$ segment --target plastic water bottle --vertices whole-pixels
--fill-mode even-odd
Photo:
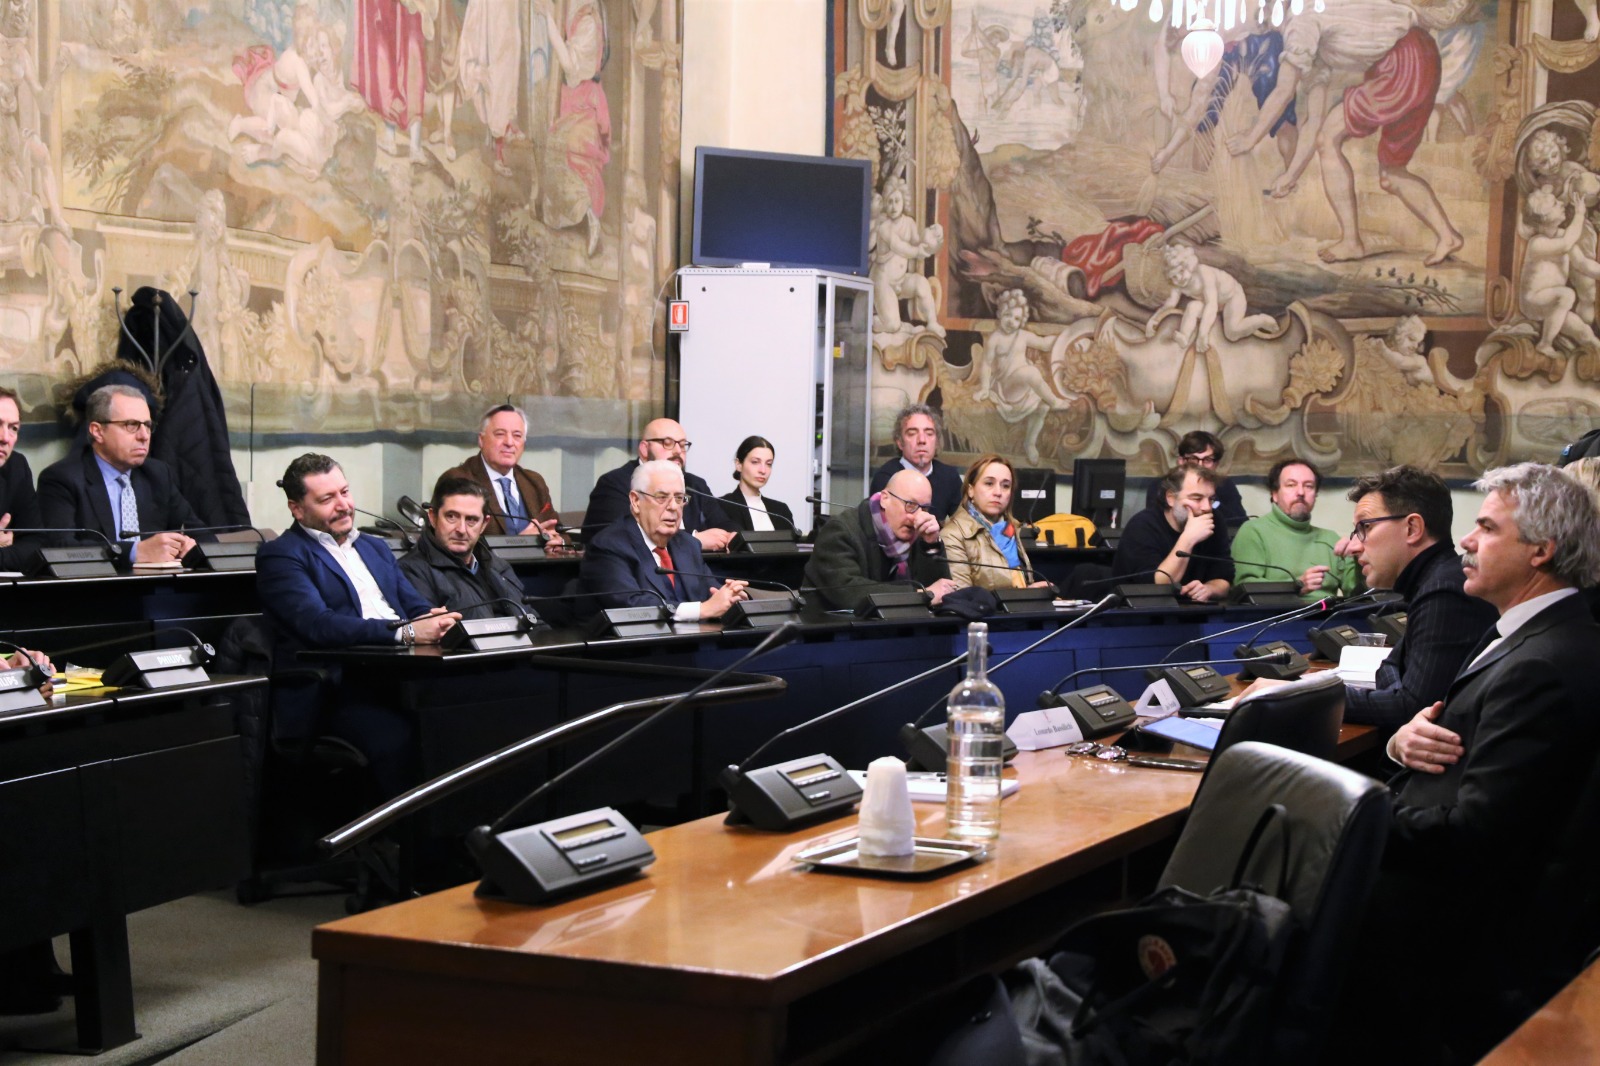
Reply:
[[[1002,692],[986,676],[987,624],[975,621],[968,626],[966,675],[951,692],[948,699],[947,832],[950,837],[975,841],[989,841],[999,837],[1004,703]]]

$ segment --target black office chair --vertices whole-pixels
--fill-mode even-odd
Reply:
[[[1344,683],[1335,671],[1329,670],[1307,675],[1299,680],[1254,693],[1238,701],[1222,727],[1200,786],[1202,791],[1221,754],[1238,743],[1250,741],[1272,744],[1321,759],[1332,759],[1335,755],[1344,707]]]
[[[1198,893],[1209,893],[1230,884],[1237,859],[1264,809],[1272,803],[1284,806],[1283,832],[1271,831],[1258,848],[1244,880],[1272,886],[1282,863],[1284,841],[1288,847],[1288,880],[1272,893],[1290,904],[1299,929],[1279,979],[1279,1006],[1269,1038],[1272,1045],[1265,1062],[1317,1061],[1330,1027],[1357,930],[1377,874],[1389,827],[1391,793],[1377,781],[1329,762],[1269,744],[1243,740],[1213,759],[1204,794],[1198,796],[1176,847],[1160,879],[1160,887],[1177,885]]]

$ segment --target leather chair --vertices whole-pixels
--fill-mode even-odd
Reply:
[[[1334,670],[1310,674],[1296,681],[1252,694],[1236,703],[1222,727],[1201,783],[1202,791],[1220,755],[1235,744],[1248,741],[1267,743],[1323,759],[1332,759],[1335,755],[1344,707],[1344,683]]]
[[[1272,893],[1290,904],[1299,929],[1279,979],[1280,1000],[1266,1062],[1318,1061],[1324,1046],[1367,899],[1375,881],[1389,826],[1391,796],[1378,781],[1323,760],[1265,743],[1243,739],[1212,759],[1212,768],[1159,883],[1162,888],[1173,884],[1204,895],[1229,885],[1235,864],[1265,807],[1281,803],[1287,814],[1259,845],[1244,879],[1272,890],[1288,846],[1287,881]]]

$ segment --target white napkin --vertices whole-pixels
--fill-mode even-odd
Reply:
[[[864,856],[884,857],[912,855],[915,821],[908,789],[905,764],[898,758],[889,756],[877,759],[869,764],[864,798],[860,808],[859,831],[859,853]]]

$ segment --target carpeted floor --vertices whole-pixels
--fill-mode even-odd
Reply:
[[[238,905],[231,892],[194,896],[129,917],[136,1023],[142,1039],[92,1058],[64,1053],[73,1040],[73,1007],[70,997],[56,1014],[0,1018],[0,1064],[7,1066],[130,1066],[159,1062],[167,1066],[232,1066],[303,1066],[314,1060],[316,969],[310,954],[310,932],[315,925],[343,916],[343,894],[272,900],[249,908]],[[57,942],[57,958],[66,966],[69,955],[64,937]]]

